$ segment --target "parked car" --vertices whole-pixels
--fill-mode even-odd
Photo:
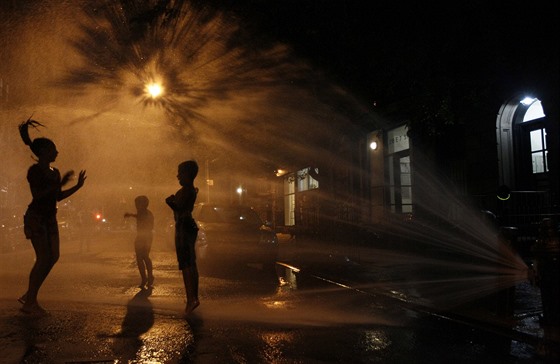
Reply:
[[[253,208],[245,206],[230,206],[201,203],[194,206],[193,215],[199,226],[199,231],[197,245],[197,258],[202,265],[209,264],[213,266],[217,263],[259,263],[269,267],[274,266],[278,252],[278,239],[274,230],[264,222],[261,219]]]

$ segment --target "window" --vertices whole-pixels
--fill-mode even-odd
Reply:
[[[388,160],[389,162],[389,186],[391,211],[397,213],[412,213],[412,190],[411,175],[410,156],[397,157],[395,156],[389,156]]]
[[[305,191],[319,188],[319,184],[318,180],[312,177],[312,174],[316,175],[320,174],[318,168],[312,168],[308,167],[297,172],[298,182],[298,191]]]
[[[408,156],[400,159],[400,173],[401,191],[402,213],[412,213],[412,195],[410,161],[410,157]]]
[[[285,226],[291,226],[295,225],[295,178],[293,174],[289,174],[284,179],[284,222]]]
[[[388,155],[386,160],[387,162],[389,203],[391,212],[396,213],[413,213],[412,179],[411,176],[410,146],[407,132],[408,132],[407,126],[401,126],[387,132],[387,146]]]
[[[547,159],[548,153],[546,143],[546,131],[543,127],[542,129],[537,129],[530,132],[531,155],[532,163],[532,170],[533,174],[542,173],[548,172],[548,163]]]
[[[284,177],[284,222],[286,226],[291,226],[295,225],[296,193],[320,188],[319,187],[319,181],[315,178],[319,178],[319,168],[308,167],[289,174]]]
[[[524,99],[521,103],[525,105],[529,105],[529,106],[523,117],[523,122],[527,122],[531,121],[545,117],[545,116],[541,102],[537,99]]]

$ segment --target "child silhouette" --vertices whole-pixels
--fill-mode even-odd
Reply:
[[[153,235],[154,217],[152,213],[148,208],[149,200],[146,196],[138,196],[135,198],[136,214],[130,213],[124,213],[125,218],[131,217],[136,218],[137,233],[134,244],[137,264],[141,278],[141,282],[139,286],[140,289],[152,288],[154,280],[152,260],[149,256],[153,239]]]
[[[198,164],[193,159],[179,164],[177,177],[182,188],[173,195],[166,198],[166,202],[173,211],[175,220],[175,240],[176,250],[179,268],[182,272],[183,280],[187,298],[187,304],[185,310],[186,315],[189,315],[193,310],[199,306],[198,292],[199,276],[196,263],[195,244],[198,233],[198,227],[192,216],[192,213],[198,192],[198,188],[194,187],[194,181],[198,172]]]

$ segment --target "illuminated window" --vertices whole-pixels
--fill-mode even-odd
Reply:
[[[547,159],[548,153],[546,143],[546,130],[542,128],[530,132],[531,153],[532,159],[532,168],[533,174],[542,173],[548,172],[548,163]]]
[[[388,154],[387,158],[388,186],[390,211],[396,213],[413,213],[413,194],[410,154],[410,145],[408,137],[408,130],[406,126],[402,126],[388,131],[387,136]]]
[[[292,173],[284,178],[284,224],[287,226],[291,226],[295,225],[295,179]]]
[[[295,225],[296,193],[319,188],[319,181],[316,179],[319,175],[319,169],[315,167],[315,168],[308,167],[294,173],[286,174],[284,178],[284,222],[286,226],[291,226]]]
[[[538,119],[545,117],[544,111],[540,100],[536,99],[524,99],[521,103],[525,105],[530,105],[525,113],[523,118],[523,122],[526,122]]]
[[[318,168],[312,169],[308,167],[297,172],[298,180],[298,191],[305,191],[319,188],[319,181],[311,176],[313,174],[317,176],[319,173]]]
[[[410,157],[406,156],[397,158],[393,156],[389,156],[389,186],[391,211],[401,213],[412,213],[412,191],[411,174]]]

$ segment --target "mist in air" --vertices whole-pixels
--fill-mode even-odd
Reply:
[[[196,159],[203,168],[207,160],[216,189],[232,187],[218,181],[243,181],[254,172],[286,168],[293,171],[310,166],[320,160],[335,165],[339,160],[341,131],[350,129],[351,121],[368,111],[360,101],[328,79],[321,71],[294,55],[289,45],[266,41],[257,34],[249,34],[234,15],[205,6],[199,2],[177,1],[160,2],[161,6],[142,1],[26,1],[14,7],[13,14],[0,28],[0,75],[3,85],[0,121],[3,156],[3,176],[17,197],[11,204],[23,212],[31,198],[24,175],[33,161],[31,152],[20,140],[16,126],[31,116],[48,127],[31,131],[33,137],[44,136],[54,140],[60,153],[54,165],[62,171],[87,169],[86,187],[73,196],[73,203],[91,210],[102,208],[118,216],[133,208],[133,198],[141,193],[151,197],[151,207],[157,217],[169,212],[163,204],[164,197],[178,190],[176,166],[185,159]],[[393,226],[394,239],[412,236],[419,241],[484,261],[482,265],[471,265],[472,270],[494,263],[504,267],[504,286],[512,285],[521,278],[526,265],[510,252],[503,253],[494,245],[495,233],[488,228],[478,229],[480,221],[475,212],[467,214],[462,228],[468,237],[463,241],[440,231],[411,231],[400,225]],[[371,251],[365,257],[382,257],[390,269],[398,269],[404,261],[413,262],[413,255]],[[431,194],[449,206],[450,189],[426,171],[424,176],[438,193]],[[161,84],[162,95],[153,99],[146,91],[147,84]],[[471,282],[468,289],[475,289],[480,281],[461,276],[446,283],[446,289],[459,280]],[[416,257],[419,265],[441,268],[441,263]],[[199,175],[197,186],[205,188],[205,175]]]
[[[241,180],[253,170],[269,170],[271,175],[276,168],[302,168],[319,154],[328,152],[337,141],[339,127],[352,115],[362,112],[358,103],[343,90],[328,82],[320,72],[294,56],[287,45],[262,41],[257,35],[246,33],[233,15],[183,1],[170,1],[167,7],[150,5],[146,2],[114,1],[88,1],[81,6],[71,1],[30,1],[15,7],[13,16],[1,29],[2,58],[0,74],[10,91],[2,105],[2,133],[12,151],[6,167],[7,174],[20,180],[31,161],[30,153],[17,136],[17,124],[31,116],[48,126],[31,135],[53,138],[60,152],[56,165],[60,169],[88,169],[88,186],[80,195],[114,193],[118,190],[138,191],[163,188],[172,192],[178,187],[175,176],[177,164],[186,159],[197,159],[203,168],[205,160],[213,160],[213,179],[219,180],[220,175],[231,180]],[[151,99],[145,87],[154,82],[162,86],[162,96]],[[197,184],[204,185],[204,175]]]

